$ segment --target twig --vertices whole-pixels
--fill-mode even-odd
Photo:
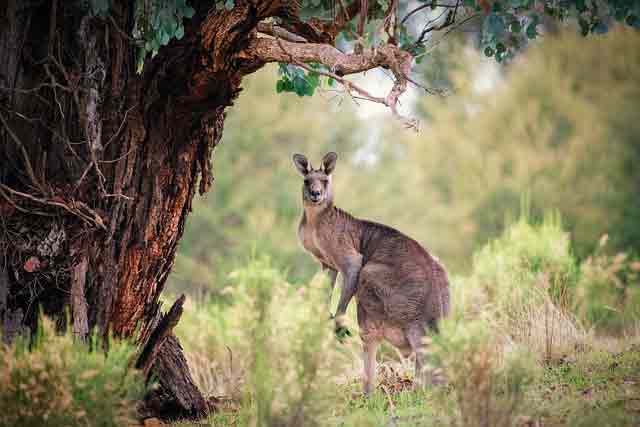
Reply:
[[[291,42],[300,43],[305,43],[309,41],[303,37],[293,33],[281,27],[269,23],[259,22],[257,28],[258,32],[276,37],[278,37]]]
[[[119,34],[122,37],[126,40],[133,42],[133,43],[138,45],[143,44],[143,40],[141,39],[137,39],[128,35],[125,31],[122,30],[115,20],[111,14],[110,15],[109,13],[108,18],[113,25],[116,30]]]
[[[450,9],[445,9],[442,13],[435,18],[427,22],[424,27],[418,38],[414,44],[414,45],[418,45],[422,44],[427,34],[435,30],[440,30],[448,26],[453,22],[449,20],[452,15]],[[446,13],[447,15],[442,24],[434,26],[429,26],[432,24],[440,20]]]
[[[123,159],[137,149],[137,146],[132,146],[126,153],[122,155],[115,159],[111,160],[100,160],[99,163],[115,163]]]
[[[1,185],[0,188],[0,195],[17,210],[23,213],[31,214],[35,214],[43,216],[55,216],[52,214],[35,210],[30,210],[23,208],[17,204],[15,202],[12,198],[3,191]]]
[[[89,207],[84,203],[80,201],[71,201],[71,206],[61,202],[48,199],[42,199],[26,193],[15,190],[1,183],[0,184],[0,188],[13,194],[41,204],[59,207],[80,218],[89,224],[93,224],[105,230],[107,229],[100,215]],[[80,208],[83,208],[88,214],[81,212]],[[89,216],[90,213],[93,217]],[[76,208],[76,206],[80,207]]]
[[[275,41],[284,59],[280,62],[287,62],[298,66],[310,72],[314,72],[333,79],[340,83],[346,89],[348,94],[352,96],[351,91],[355,91],[364,98],[369,101],[382,104],[390,108],[392,114],[404,123],[407,128],[418,130],[418,122],[414,119],[408,119],[399,114],[397,107],[398,99],[406,89],[406,80],[403,76],[409,72],[411,64],[409,60],[411,57],[409,53],[401,51],[392,45],[386,45],[386,52],[380,49],[371,51],[368,55],[360,54],[350,55],[339,53],[344,58],[357,58],[361,72],[384,65],[388,66],[394,74],[395,80],[392,89],[386,97],[377,97],[358,85],[331,71],[313,69],[292,54],[290,49],[285,48],[282,40],[276,37]],[[345,63],[336,57],[335,62],[331,65],[333,69],[341,68]],[[313,60],[327,60],[320,54],[318,58],[314,57]],[[304,44],[311,48],[324,45]],[[407,55],[403,58],[398,58],[399,55]],[[291,45],[300,45],[291,43]]]
[[[134,109],[137,107],[135,105],[125,111],[124,117],[117,130],[107,142],[104,146],[103,150],[107,148],[109,145],[116,137],[121,131],[127,119],[128,114]]]
[[[428,3],[426,3],[420,6],[419,6],[408,13],[405,16],[401,21],[401,25],[405,24],[406,21],[412,16],[418,12],[428,7],[436,8],[437,7],[450,8],[454,8],[458,6],[456,5],[451,5],[432,2]]]
[[[404,78],[408,80],[407,81],[411,83],[417,87],[424,90],[427,93],[431,95],[444,96],[446,95],[446,89],[429,88],[412,79],[408,76],[405,75]]]
[[[465,18],[461,21],[455,25],[449,28],[445,31],[443,35],[430,45],[429,48],[432,49],[438,46],[448,35],[457,30],[470,21],[475,18],[479,17],[481,15],[476,13],[469,16]],[[427,54],[427,52],[423,53],[415,57],[416,59],[421,57]]]
[[[28,152],[18,137],[9,126],[3,114],[0,111],[0,120],[3,124],[7,132],[18,146],[21,151],[24,158],[26,169],[27,167],[27,172],[34,185],[40,190],[42,194],[45,194],[44,188],[41,183],[37,180],[29,158]]]

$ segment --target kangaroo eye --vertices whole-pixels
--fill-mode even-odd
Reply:
[[[310,184],[310,180],[309,179],[305,179],[304,182],[305,185],[309,185]]]

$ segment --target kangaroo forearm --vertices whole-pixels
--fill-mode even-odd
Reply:
[[[332,268],[324,264],[322,265],[323,269],[323,270],[327,272],[330,280],[330,289],[333,290],[335,286],[336,281],[338,272]]]
[[[337,271],[325,265],[323,265],[323,269],[327,271],[330,280],[327,298],[327,304],[330,310],[332,296],[336,281],[338,273]]]
[[[346,276],[344,282],[339,301],[338,307],[336,312],[336,316],[343,315],[345,314],[348,306],[356,291],[357,285],[358,273],[353,273]]]

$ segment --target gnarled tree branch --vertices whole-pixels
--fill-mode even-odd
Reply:
[[[248,46],[237,55],[238,59],[255,63],[283,62],[302,66],[308,63],[316,63],[321,64],[328,68],[329,72],[314,70],[320,74],[333,78],[341,83],[347,90],[356,92],[369,101],[380,103],[390,108],[393,114],[401,119],[409,127],[415,128],[418,123],[400,116],[397,110],[398,99],[407,88],[407,76],[409,75],[413,58],[410,53],[406,52],[391,44],[385,44],[373,49],[365,49],[359,53],[344,53],[329,44],[311,43],[296,43],[274,38],[253,37],[249,42]],[[346,75],[361,73],[379,67],[389,69],[393,74],[395,79],[393,87],[386,97],[379,97],[373,96],[357,85],[343,78]]]

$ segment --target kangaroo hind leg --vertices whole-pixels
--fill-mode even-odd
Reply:
[[[427,383],[427,375],[426,368],[424,363],[426,355],[425,353],[426,347],[424,342],[425,332],[425,328],[421,325],[417,324],[415,325],[411,325],[405,332],[407,341],[408,341],[412,351],[415,355],[415,383],[418,388],[423,388]]]

